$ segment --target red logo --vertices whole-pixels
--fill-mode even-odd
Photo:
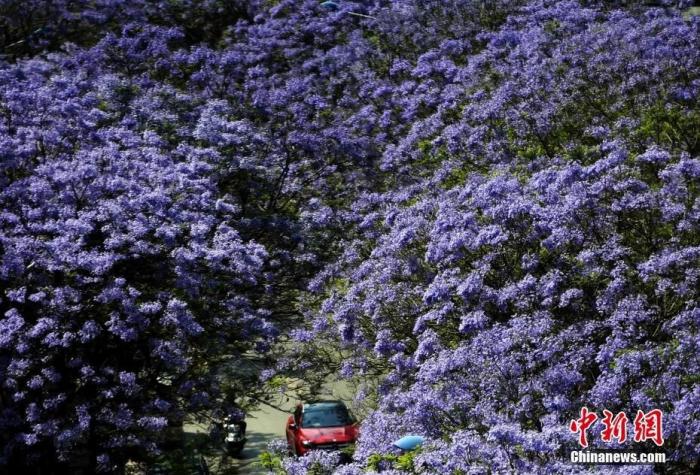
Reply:
[[[587,407],[582,407],[580,411],[581,418],[571,421],[569,428],[571,432],[579,434],[579,443],[583,448],[588,447],[588,444],[586,430],[599,418],[596,414],[588,411]]]
[[[627,436],[627,426],[628,418],[624,412],[620,412],[613,417],[613,413],[607,410],[603,410],[604,417],[601,422],[605,425],[605,427],[601,434],[602,441],[609,442],[616,438],[619,444],[625,443]]]
[[[654,409],[645,413],[639,409],[634,420],[634,442],[641,442],[651,440],[658,446],[662,446],[664,442],[663,436],[662,411],[658,409]],[[605,442],[611,442],[615,439],[620,445],[627,440],[627,424],[629,420],[625,412],[620,412],[615,415],[610,411],[604,409],[602,423],[604,427],[601,433],[601,439]],[[598,419],[598,415],[594,412],[590,412],[585,406],[580,409],[580,418],[570,421],[569,430],[573,433],[578,434],[578,444],[584,448],[588,447],[587,431]]]
[[[662,431],[662,411],[658,409],[655,409],[645,413],[639,409],[634,421],[634,429],[635,433],[634,438],[634,442],[642,442],[647,440],[651,440],[658,446],[662,446],[664,441]]]

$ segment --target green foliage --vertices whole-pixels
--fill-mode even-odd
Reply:
[[[267,470],[277,475],[285,475],[286,473],[283,467],[281,457],[278,455],[270,452],[264,451],[258,457],[258,465]]]
[[[387,462],[391,464],[393,468],[403,471],[409,474],[417,473],[415,467],[415,457],[420,453],[420,449],[419,449],[399,454],[373,454],[368,457],[366,466],[366,470],[379,471],[381,466],[383,465],[382,462]]]
[[[352,444],[342,449],[340,452],[342,455],[350,459],[353,457],[356,448],[354,444]]]
[[[692,154],[700,153],[700,112],[697,108],[689,110],[678,104],[668,104],[664,101],[658,103],[642,112],[639,126],[632,137],[639,143],[651,142],[674,149],[686,151]]]

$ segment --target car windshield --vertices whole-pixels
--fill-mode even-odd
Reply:
[[[352,421],[347,409],[344,405],[334,404],[324,404],[307,407],[304,411],[302,418],[302,427],[333,427],[349,425]]]

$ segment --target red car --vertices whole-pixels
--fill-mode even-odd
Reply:
[[[291,453],[297,456],[305,455],[309,450],[317,449],[324,450],[341,450],[351,445],[356,441],[358,434],[357,422],[342,401],[321,401],[311,403],[299,404],[293,415],[289,417],[286,427],[286,435],[289,449]]]

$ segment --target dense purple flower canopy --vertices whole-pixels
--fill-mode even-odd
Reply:
[[[163,434],[188,412],[216,406],[229,385],[241,397],[259,381],[220,381],[217,364],[270,350],[280,333],[305,344],[276,364],[276,371],[320,373],[317,362],[360,384],[358,398],[366,413],[352,464],[337,467],[338,454],[283,461],[287,473],[431,473],[562,473],[591,468],[568,465],[568,454],[577,444],[567,425],[583,406],[612,412],[663,409],[665,446],[673,470],[697,470],[700,443],[700,20],[681,11],[691,2],[498,1],[464,0],[336,0],[332,9],[318,0],[226,1],[0,1],[0,446],[0,465],[51,464],[88,455],[95,470],[118,471],[127,459],[146,460],[162,450]],[[390,442],[408,433],[421,433],[428,441],[411,459],[392,460]],[[613,473],[639,473],[654,467],[607,467]],[[327,348],[335,346],[346,361],[324,360]],[[625,449],[650,450],[654,447],[630,442]],[[597,426],[592,445],[603,447]]]
[[[267,253],[264,247],[239,234],[240,208],[235,197],[221,191],[216,179],[223,158],[196,136],[197,124],[210,119],[210,104],[187,97],[171,86],[150,79],[146,71],[126,71],[121,68],[142,67],[145,56],[156,63],[158,54],[168,58],[167,43],[178,38],[177,31],[140,27],[135,36],[107,37],[92,49],[19,62],[1,69],[0,94],[5,119],[0,129],[3,173],[0,195],[0,280],[3,289],[0,351],[2,355],[3,433],[12,435],[3,446],[11,452],[18,443],[33,446],[49,438],[62,456],[68,457],[77,442],[97,436],[104,451],[140,446],[155,451],[152,441],[175,414],[177,400],[196,407],[208,394],[190,368],[200,340],[231,342],[252,334],[265,336],[265,320],[242,290],[260,284]],[[110,55],[125,55],[128,61],[117,68]]]
[[[414,459],[412,468],[420,473],[558,473],[589,469],[568,465],[568,454],[577,444],[567,425],[583,406],[635,414],[637,410],[663,409],[665,417],[665,451],[676,468],[690,470],[700,454],[699,324],[700,166],[699,154],[700,22],[670,9],[606,10],[573,2],[533,2],[509,16],[494,32],[485,28],[472,37],[445,37],[441,47],[393,64],[406,75],[393,86],[402,100],[419,108],[398,137],[386,146],[378,164],[392,184],[386,190],[361,193],[345,217],[355,224],[342,258],[317,277],[310,289],[321,292],[313,327],[353,355],[341,372],[366,386],[377,407],[364,422],[355,458],[357,467],[370,466],[375,454],[388,454],[392,440],[417,431],[430,441]],[[625,449],[652,450],[630,441]],[[595,427],[595,445],[605,448]],[[631,469],[608,467],[613,473]]]

